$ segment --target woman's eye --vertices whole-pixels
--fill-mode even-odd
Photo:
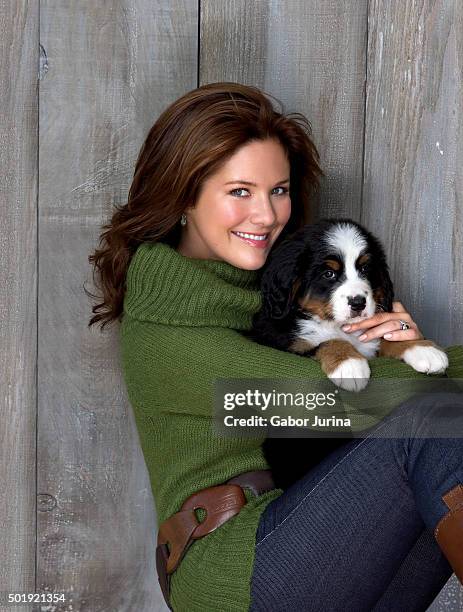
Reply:
[[[323,278],[331,280],[332,279],[336,277],[336,273],[332,270],[326,270],[322,275]]]
[[[230,194],[235,195],[238,193],[236,192],[244,191],[248,191],[247,189],[243,188],[239,188],[235,189],[231,191],[230,190]],[[238,197],[242,197],[240,196],[238,195]]]
[[[231,195],[235,195],[240,198],[244,196],[238,194],[238,192],[244,191],[248,192],[248,190],[244,188],[237,188],[229,192]],[[284,187],[276,187],[275,190],[279,190],[277,189],[283,190],[282,193],[278,193],[275,195],[283,195],[289,192],[289,189]]]

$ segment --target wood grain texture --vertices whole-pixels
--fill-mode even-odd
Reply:
[[[384,240],[389,258],[397,295],[413,315],[424,335],[444,345],[461,343],[463,338],[463,173],[461,161],[463,154],[461,117],[463,108],[463,4],[452,0],[423,0],[382,2],[374,0],[370,4],[369,22],[368,69],[365,142],[365,180],[361,220]]]
[[[8,592],[35,592],[36,498],[35,462],[36,444],[37,269],[37,77],[38,7],[35,2],[19,1],[2,3],[0,13],[0,45],[2,61],[0,65],[0,106],[2,110],[0,158],[1,176],[0,193],[0,388],[2,393],[0,403],[0,517],[2,528],[0,532],[0,547],[2,558],[0,565],[0,609],[6,609],[4,598]],[[30,607],[18,606],[14,610],[25,611]]]
[[[126,201],[138,150],[155,119],[171,101],[196,86],[197,36],[197,11],[195,3],[164,1],[109,2],[41,0],[41,43],[47,59],[40,84],[39,290],[38,447],[38,488],[49,502],[48,509],[38,514],[38,587],[68,594],[69,601],[61,610],[150,612],[165,609],[158,585],[155,568],[156,518],[149,480],[120,371],[118,324],[111,329],[87,328],[92,306],[81,286],[92,289],[88,256],[96,246],[101,225],[110,217],[112,204]]]
[[[321,164],[328,177],[323,182],[319,197],[314,201],[315,215],[332,217],[340,214],[358,218],[361,210],[365,68],[367,31],[367,0],[323,0],[260,1],[232,0],[221,2],[202,0],[201,5],[200,83],[226,80],[232,80],[261,87],[282,101],[287,112],[303,112],[312,124],[313,136],[321,157]]]

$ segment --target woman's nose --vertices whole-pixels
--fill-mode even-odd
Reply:
[[[261,201],[260,201],[256,207],[253,211],[250,218],[251,222],[255,224],[260,224],[266,226],[270,226],[274,224],[276,216],[273,206],[270,200],[266,199]]]

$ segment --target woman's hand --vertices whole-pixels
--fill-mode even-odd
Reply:
[[[377,338],[384,338],[390,341],[398,341],[423,339],[423,336],[409,314],[401,303],[397,301],[393,303],[393,312],[384,312],[378,313],[362,321],[343,326],[343,331],[350,333],[357,330],[368,330],[358,338],[364,342]],[[400,320],[405,321],[411,328],[407,330],[401,330]]]

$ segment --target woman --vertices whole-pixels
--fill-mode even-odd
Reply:
[[[285,492],[272,487],[262,449],[263,437],[224,437],[213,431],[213,384],[219,378],[258,378],[315,379],[323,376],[317,361],[256,344],[244,336],[260,303],[259,274],[271,248],[308,219],[307,206],[321,174],[318,153],[310,138],[310,126],[302,114],[285,115],[274,110],[269,98],[256,88],[232,83],[208,84],[184,95],[161,114],[149,133],[139,155],[127,205],[118,208],[102,236],[103,245],[89,260],[94,262],[103,296],[89,324],[121,320],[122,368],[151,480],[160,526],[159,573],[170,563],[170,602],[174,611],[287,610],[425,610],[453,572],[432,534],[437,524],[452,527],[452,539],[463,532],[459,516],[445,505],[441,496],[452,489],[452,499],[463,501],[456,484],[463,481],[463,443],[458,439],[369,438],[348,441]],[[352,328],[364,327],[368,339],[391,333],[390,342],[423,337],[409,314],[398,301],[393,312],[378,315]],[[384,428],[416,424],[417,415],[453,407],[460,399],[454,394],[417,405],[408,401],[380,425]],[[371,363],[372,377],[424,377],[402,363],[380,358]],[[449,376],[463,376],[463,353],[461,347],[448,348]],[[219,517],[214,529],[200,536],[198,524],[206,519],[192,499],[209,508],[206,520]],[[446,550],[455,567],[462,568],[461,554]],[[411,329],[401,332],[399,318],[408,322]],[[168,579],[160,577],[165,591],[169,589]]]

